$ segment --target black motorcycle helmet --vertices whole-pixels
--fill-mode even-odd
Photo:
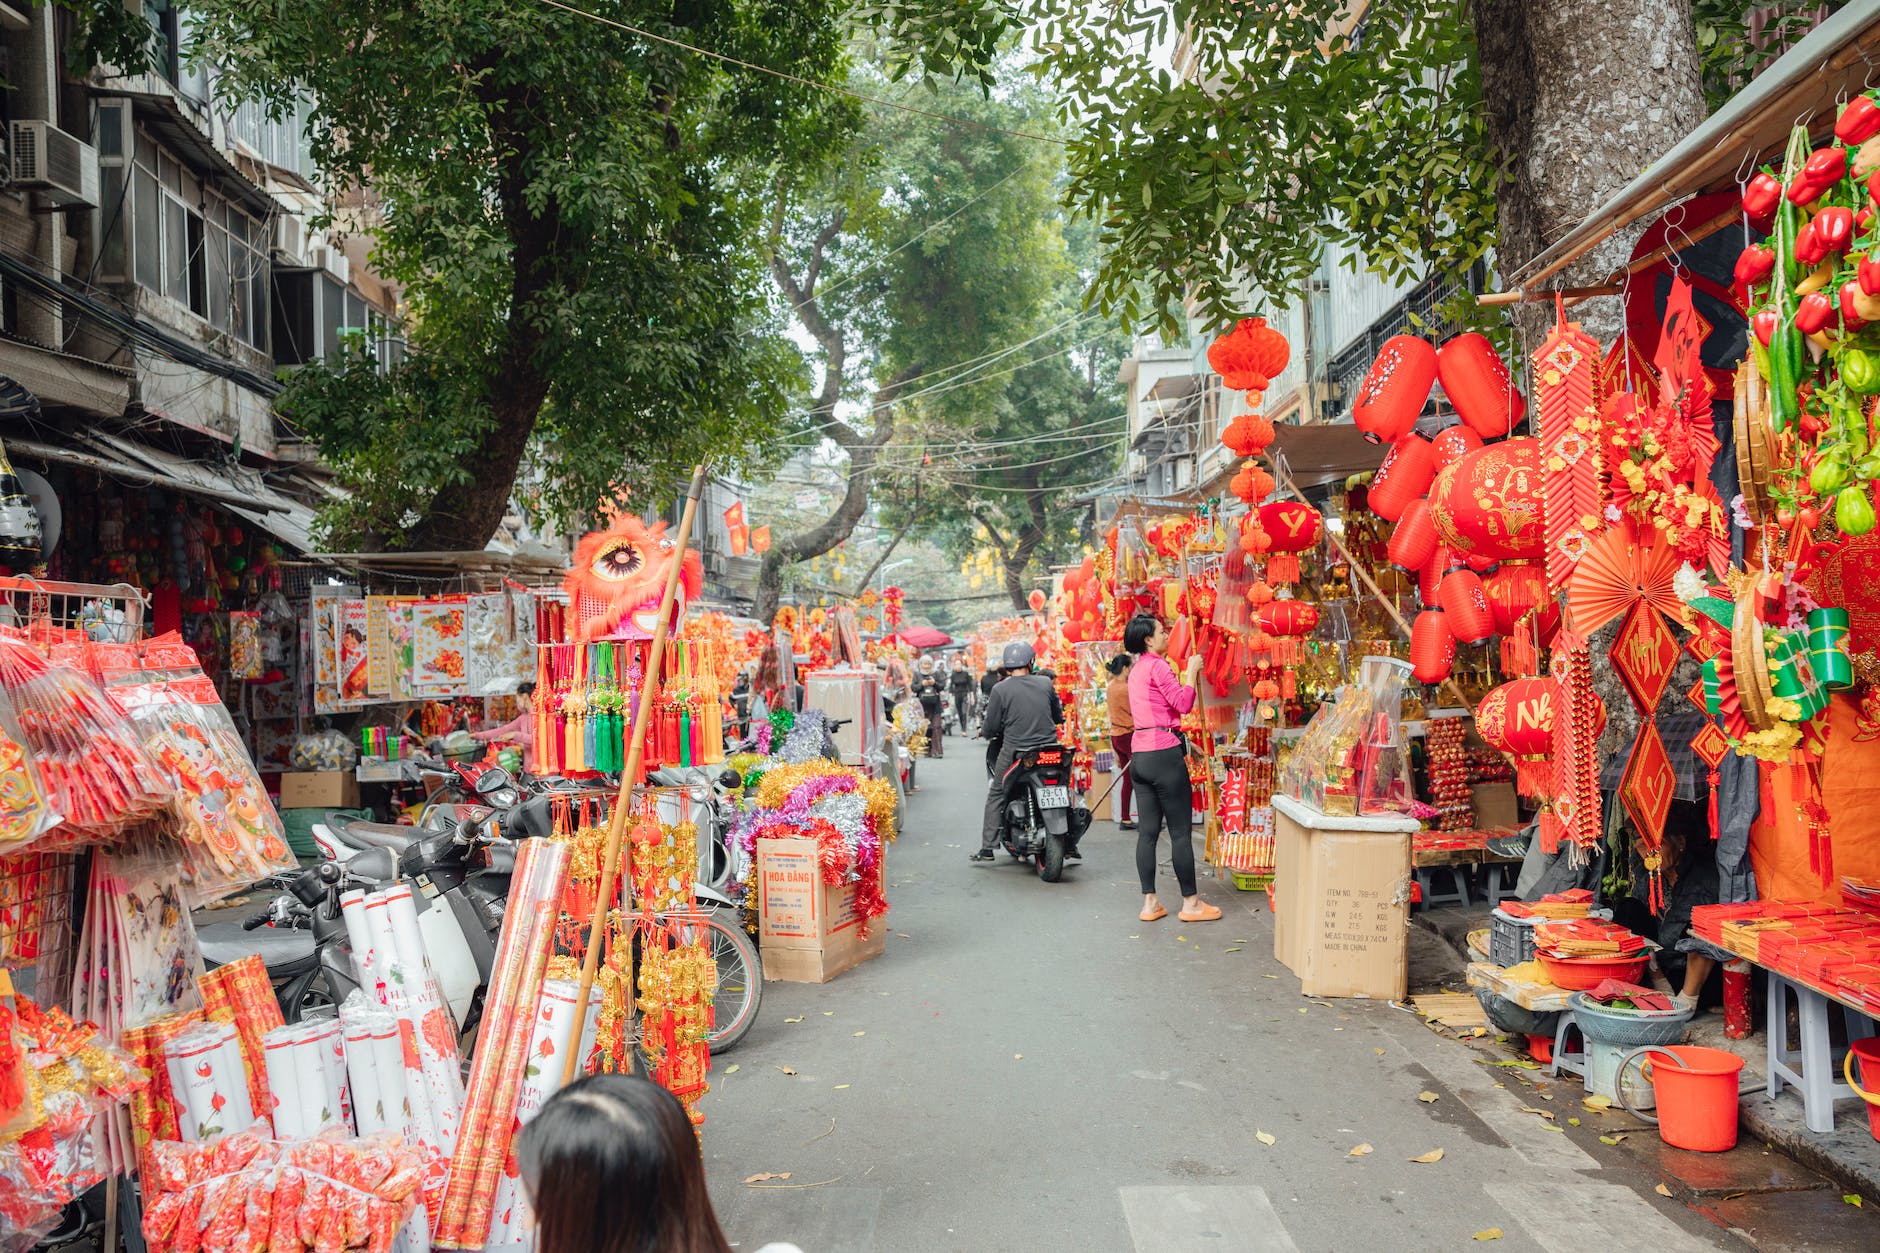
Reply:
[[[1007,644],[1002,654],[1001,667],[1009,673],[1015,671],[1028,669],[1035,663],[1035,651],[1029,643],[1020,641]]]

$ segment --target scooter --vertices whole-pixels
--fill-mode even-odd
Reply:
[[[1068,746],[1058,745],[1018,753],[1004,779],[1002,819],[998,840],[1014,860],[1034,860],[1039,878],[1054,883],[1061,879],[1066,858],[1076,855],[1077,845],[1091,824],[1091,812],[1081,804],[1073,805],[1071,782],[1074,753]]]

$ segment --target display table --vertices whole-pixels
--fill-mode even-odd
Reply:
[[[1275,796],[1275,956],[1300,977],[1305,995],[1401,1000],[1407,989],[1407,940],[1412,868],[1412,836],[1420,827],[1413,818],[1393,816],[1332,816],[1285,796]]]
[[[1550,983],[1517,979],[1509,976],[1505,968],[1486,962],[1470,962],[1466,970],[1467,985],[1472,989],[1489,992],[1515,1005],[1536,1013],[1544,1013],[1570,1010],[1571,991]]]

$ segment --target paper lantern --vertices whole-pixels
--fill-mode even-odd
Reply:
[[[1430,441],[1413,433],[1395,443],[1385,456],[1368,489],[1367,502],[1371,510],[1388,521],[1397,521],[1410,501],[1425,495],[1432,483],[1437,469],[1435,453]]]
[[[1434,516],[1426,499],[1420,498],[1412,501],[1397,523],[1388,544],[1388,554],[1391,564],[1400,570],[1411,571],[1420,570],[1433,557],[1439,541]]]
[[[1492,613],[1497,634],[1508,635],[1522,616],[1540,604],[1547,596],[1546,578],[1542,567],[1523,563],[1506,563],[1484,579],[1484,590]]]
[[[1486,744],[1515,758],[1518,788],[1526,796],[1540,796],[1551,784],[1555,709],[1558,686],[1552,677],[1514,679],[1486,693],[1476,710],[1476,728]]]
[[[1259,511],[1260,527],[1272,537],[1272,550],[1276,552],[1300,552],[1318,543],[1322,530],[1322,517],[1316,508],[1299,501],[1277,501],[1262,506]]]
[[[1456,565],[1442,575],[1438,596],[1452,633],[1459,642],[1472,645],[1482,643],[1494,634],[1494,618],[1488,604],[1480,577],[1465,565]]]
[[[1399,335],[1386,341],[1362,384],[1353,405],[1353,421],[1372,442],[1395,442],[1411,432],[1429,396],[1437,374],[1437,352],[1429,343],[1415,336]]]
[[[1413,624],[1410,645],[1410,657],[1414,675],[1418,681],[1427,684],[1439,684],[1449,677],[1455,654],[1455,640],[1440,608],[1431,608],[1420,612]]]
[[[1207,357],[1210,367],[1222,376],[1223,386],[1232,390],[1263,391],[1285,367],[1290,357],[1290,347],[1284,336],[1269,326],[1263,316],[1240,320],[1229,333],[1218,338],[1209,346]]]
[[[1545,539],[1539,442],[1530,438],[1515,438],[1471,452],[1439,473],[1429,495],[1442,541],[1464,554],[1474,554],[1508,560],[1532,560],[1543,556]]]
[[[1418,571],[1418,592],[1420,605],[1427,608],[1439,605],[1438,591],[1441,579],[1450,567],[1456,564],[1455,553],[1445,545],[1439,544],[1432,556]]]
[[[1221,438],[1223,444],[1238,457],[1246,458],[1258,455],[1271,445],[1275,436],[1273,425],[1268,419],[1257,413],[1248,412],[1237,415],[1223,432]]]
[[[1230,483],[1230,489],[1237,498],[1248,504],[1256,504],[1270,494],[1274,486],[1274,478],[1250,458],[1242,466]]]
[[[1439,473],[1441,469],[1454,464],[1470,453],[1484,447],[1481,437],[1466,425],[1457,424],[1446,429],[1434,436],[1431,441]]]
[[[1251,368],[1271,378],[1276,378],[1284,370],[1290,359],[1290,346],[1284,335],[1268,325],[1264,316],[1241,320],[1237,328],[1246,337]]]
[[[1521,422],[1525,412],[1525,400],[1511,378],[1508,368],[1485,335],[1469,331],[1451,339],[1442,346],[1437,357],[1438,376],[1446,396],[1463,422],[1484,440],[1500,439]]]
[[[1296,637],[1307,635],[1316,627],[1319,617],[1318,609],[1310,603],[1294,599],[1275,600],[1261,608],[1258,614],[1259,623],[1263,629],[1275,635]]]

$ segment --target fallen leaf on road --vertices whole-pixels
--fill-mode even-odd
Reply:
[[[1185,935],[1178,935],[1178,942],[1186,942],[1186,938]]]
[[[1276,1137],[1273,1135],[1262,1130],[1257,1130],[1255,1137],[1260,1143],[1269,1146],[1276,1144]]]
[[[1674,1195],[1672,1191],[1662,1182],[1655,1186],[1655,1191],[1660,1195],[1668,1198]]]
[[[1368,1155],[1374,1151],[1373,1146],[1368,1143],[1361,1143],[1349,1151],[1347,1156],[1354,1157]]]
[[[1572,1126],[1577,1127],[1581,1125],[1581,1120],[1577,1117],[1569,1117],[1567,1121]]]
[[[1599,1137],[1601,1142],[1610,1145],[1616,1146],[1627,1137],[1625,1133],[1620,1133],[1612,1135],[1603,1135]]]
[[[1382,1048],[1375,1048],[1374,1053],[1380,1057],[1385,1055],[1385,1050]]]
[[[1235,953],[1241,951],[1243,951],[1241,947],[1229,947],[1223,950],[1228,953]]]
[[[1842,1198],[1845,1203],[1853,1206],[1859,1208],[1863,1207],[1862,1197],[1858,1194],[1844,1194]]]
[[[1491,1241],[1503,1238],[1503,1231],[1498,1228],[1489,1228],[1475,1233],[1471,1239],[1478,1241]]]
[[[1472,1033],[1473,1037],[1478,1038],[1482,1037],[1488,1034],[1487,1029],[1483,1027],[1476,1027]]]
[[[1298,1013],[1303,1014],[1309,1013],[1309,1007],[1301,1007],[1298,1009]]]
[[[1417,1099],[1421,1102],[1426,1103],[1434,1103],[1440,1099],[1440,1095],[1434,1091],[1425,1090],[1418,1093]]]
[[[1025,1054],[1019,1053],[1013,1054],[1014,1060],[1023,1060]]]
[[[787,1018],[783,1021],[787,1024],[800,1023],[805,1019],[801,1016],[791,1018]]]
[[[792,1177],[792,1172],[763,1172],[749,1177],[744,1180],[745,1185],[779,1179],[788,1179]]]
[[[1408,1160],[1414,1163],[1425,1164],[1431,1164],[1442,1161],[1445,1151],[1439,1147],[1419,1156],[1412,1157]]]
[[[911,939],[911,936],[906,933],[900,933],[895,933],[898,938]]]
[[[1611,1098],[1596,1094],[1585,1098],[1582,1103],[1587,1107],[1594,1110],[1603,1112],[1611,1109],[1613,1103]]]
[[[859,1038],[865,1036],[865,1031],[859,1031],[852,1033],[852,1038]]]
[[[776,1068],[786,1075],[793,1076],[798,1073],[792,1067],[785,1065],[778,1065]]]
[[[737,1072],[740,1068],[738,1064],[734,1063],[726,1068],[724,1073],[728,1075]]]
[[[841,1084],[839,1085],[834,1085],[833,1090],[843,1090],[847,1089],[852,1085],[846,1084]]]
[[[1135,935],[1131,935],[1127,938],[1134,940],[1141,938],[1139,934]],[[1271,975],[1267,977],[1272,977]]]
[[[1263,977],[1269,979],[1277,979],[1278,975],[1268,973],[1263,975]]]
[[[1557,1117],[1554,1112],[1534,1107],[1524,1106],[1520,1108],[1520,1112],[1537,1115],[1548,1120],[1553,1120]]]
[[[822,1016],[834,1016],[834,1011],[824,1011]]]
[[[1520,1068],[1528,1070],[1536,1070],[1540,1068],[1538,1063],[1524,1059],[1508,1059],[1493,1063],[1496,1067],[1509,1068]]]

